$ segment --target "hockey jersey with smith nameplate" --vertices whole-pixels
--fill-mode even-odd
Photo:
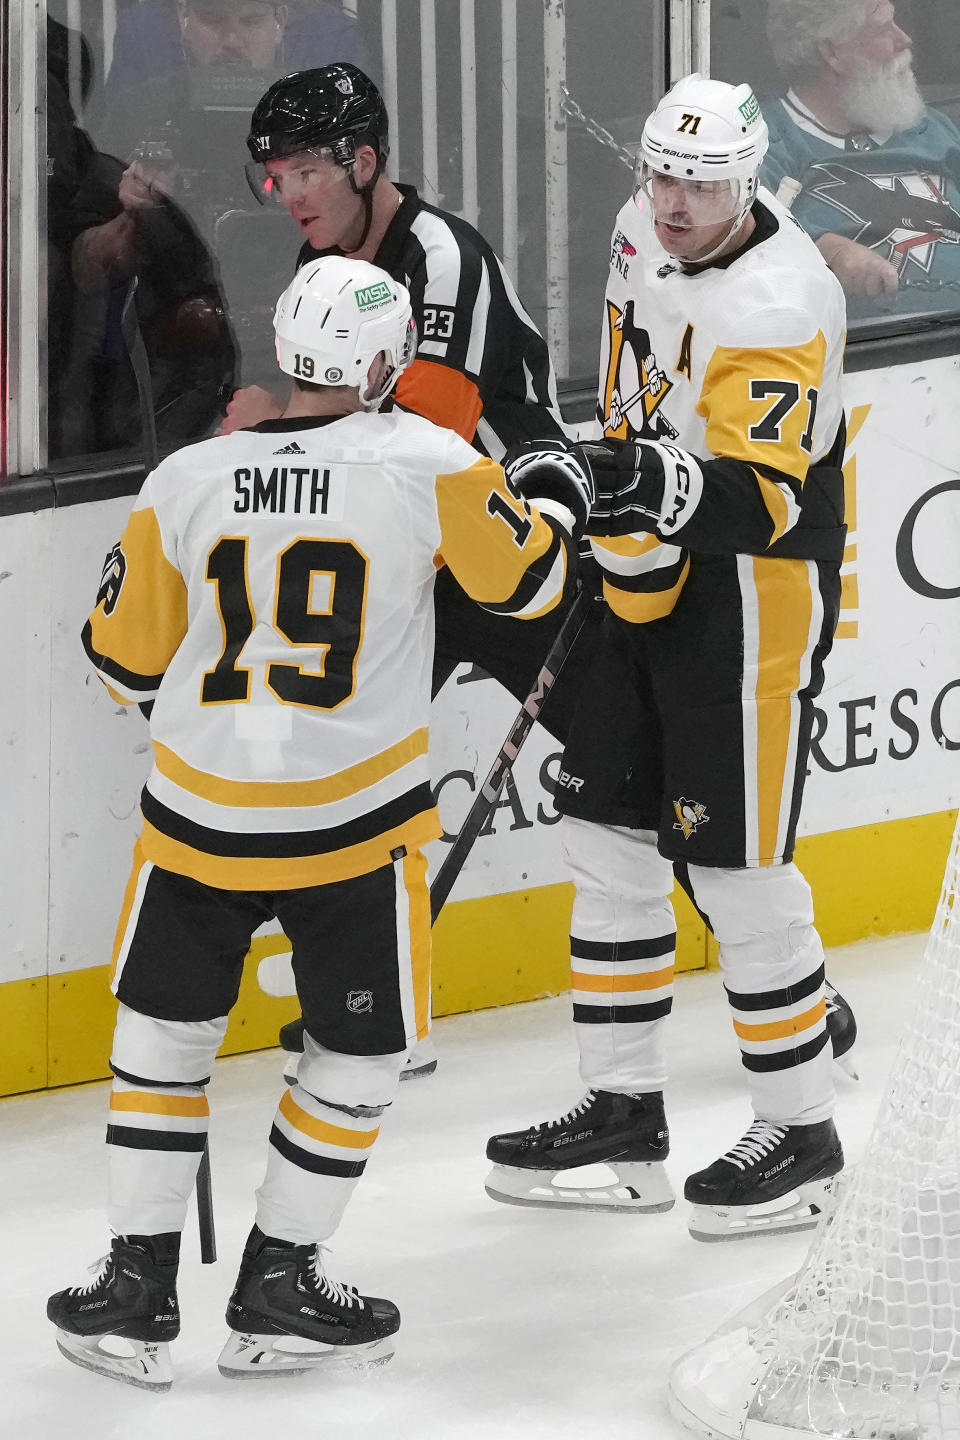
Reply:
[[[87,653],[114,697],[125,704],[154,700],[150,721],[155,763],[142,795],[144,855],[159,866],[221,888],[265,890],[300,887],[348,878],[386,865],[400,846],[414,850],[441,832],[430,787],[427,751],[434,627],[432,579],[444,560],[470,596],[490,610],[532,619],[552,609],[565,593],[569,540],[561,524],[534,511],[507,488],[503,471],[455,434],[417,416],[396,413],[272,421],[179,450],[148,476],[121,540],[107,556],[97,602],[82,636]]]
[[[662,468],[666,493],[676,498],[672,519],[640,535],[610,534],[593,542],[606,576],[605,594],[615,612],[632,621],[654,620],[671,612],[698,553],[744,553],[841,562],[844,536],[841,464],[844,444],[841,372],[845,333],[845,308],[841,288],[808,237],[769,193],[761,189],[753,209],[755,231],[740,251],[713,263],[685,268],[659,246],[643,194],[623,205],[614,228],[602,327],[598,420],[604,436],[644,442],[644,465]]]

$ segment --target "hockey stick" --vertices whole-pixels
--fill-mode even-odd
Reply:
[[[134,276],[124,301],[121,317],[121,329],[137,385],[145,462],[148,473],[155,469],[159,460],[159,453],[155,422],[152,386],[148,359],[138,319],[136,304],[138,277]],[[214,1263],[217,1259],[215,1225],[213,1210],[211,1173],[208,1141],[206,1137],[196,1180],[197,1209],[202,1264]]]
[[[477,838],[496,804],[503,786],[530,731],[539,717],[563,665],[585,621],[589,603],[585,591],[581,589],[571,606],[547,654],[533,688],[525,700],[476,796],[453,844],[430,887],[431,925],[435,924]],[[285,1051],[296,1053],[303,1051],[303,1018],[299,1017],[281,1027],[278,1042]]]
[[[201,1259],[202,1264],[211,1264],[217,1261],[216,1237],[212,1191],[212,1182],[209,1145],[209,1137],[206,1136],[197,1174],[196,1183],[197,1208]]]
[[[531,729],[539,717],[565,661],[585,621],[589,602],[585,590],[581,589],[570,608],[547,654],[533,688],[524,701],[469,811],[453,844],[430,887],[431,923],[435,923],[462,869],[475,841],[496,804],[504,784]]]

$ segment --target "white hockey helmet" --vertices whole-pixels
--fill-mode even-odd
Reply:
[[[297,379],[321,385],[360,387],[360,402],[364,409],[377,409],[415,356],[417,337],[408,290],[385,271],[366,262],[339,256],[327,256],[303,266],[278,300],[274,318],[277,357],[280,368]],[[382,382],[372,394],[367,390],[367,377],[372,362],[383,353],[387,368]]]
[[[702,200],[706,224],[743,215],[756,195],[759,169],[768,148],[768,131],[756,98],[749,84],[732,85],[694,73],[676,82],[645,121],[638,158],[637,188],[650,193],[650,180],[654,173],[685,183],[691,196]],[[729,196],[728,214],[721,213],[720,196]],[[712,199],[707,220],[707,201]]]

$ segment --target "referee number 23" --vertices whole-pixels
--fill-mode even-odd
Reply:
[[[440,339],[445,340],[451,338],[454,332],[455,312],[452,308],[427,305],[423,309],[422,339]]]

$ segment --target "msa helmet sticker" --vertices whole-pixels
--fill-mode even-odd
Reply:
[[[382,281],[355,291],[355,296],[359,310],[366,310],[388,302],[392,297],[391,289],[387,283]]]

